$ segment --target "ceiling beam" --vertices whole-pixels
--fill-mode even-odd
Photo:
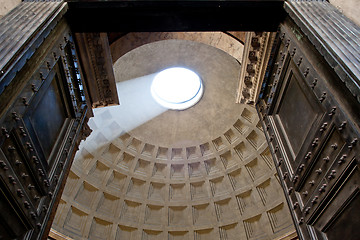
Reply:
[[[68,0],[69,10],[67,14],[74,32],[118,32],[137,31],[141,32],[166,31],[276,31],[279,24],[285,17],[286,14],[283,7],[284,0],[251,0],[229,1],[133,1],[114,1],[92,0]]]

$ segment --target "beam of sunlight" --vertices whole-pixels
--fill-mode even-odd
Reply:
[[[159,115],[170,109],[177,110],[184,110],[194,105],[201,99],[203,92],[203,85],[199,76],[194,72],[188,69],[176,67],[166,69],[160,72],[129,80],[116,83],[119,99],[120,97],[120,105],[93,109],[94,117],[89,120],[89,126],[93,131],[88,138],[95,141],[86,141],[87,143],[82,142],[80,149],[84,147],[92,152],[98,152],[107,147],[108,143],[111,142]]]
[[[103,136],[107,141],[111,141],[125,133],[130,131],[143,124],[166,111],[167,109],[156,102],[152,96],[150,90],[155,74],[145,76],[121,82],[117,82],[116,86],[120,100],[120,105],[94,109],[94,117],[89,121],[89,125],[93,132],[89,138],[94,137],[99,138],[99,136],[93,136],[96,132],[103,135]]]

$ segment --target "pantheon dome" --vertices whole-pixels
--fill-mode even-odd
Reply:
[[[357,0],[239,0],[198,1],[76,0],[2,0],[0,8],[0,207],[0,239],[53,240],[119,239],[124,240],[200,240],[308,240],[358,240],[360,235],[360,56],[360,10]],[[172,69],[182,69],[193,78],[193,82],[183,74],[167,75]]]
[[[235,103],[241,67],[242,42],[224,33],[205,33],[130,33],[113,42],[111,46],[120,105],[94,109],[94,117],[88,122],[93,133],[80,145],[69,174],[52,227],[57,234],[70,239],[220,239],[284,239],[295,231],[279,179],[255,108],[251,105]],[[197,73],[201,78],[204,89],[203,95],[199,102],[186,110],[169,110],[157,104],[151,95],[150,87],[156,73],[170,67],[185,67]]]

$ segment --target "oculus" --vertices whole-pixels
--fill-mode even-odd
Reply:
[[[203,94],[203,85],[201,80],[199,76],[194,72],[186,68],[178,67],[172,67],[164,70],[155,75],[151,87],[151,93],[156,102],[162,106],[169,109],[176,110],[183,110],[189,108],[197,103],[201,98]]]

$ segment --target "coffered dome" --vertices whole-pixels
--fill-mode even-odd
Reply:
[[[276,239],[294,230],[291,219],[256,110],[252,106],[234,103],[240,70],[240,63],[227,53],[219,49],[202,43],[185,40],[167,40],[145,44],[121,56],[114,64],[114,69],[121,105],[96,109],[89,124],[93,132],[81,145],[73,164],[53,224],[55,230],[73,239]],[[151,96],[150,87],[153,78],[156,73],[166,68],[175,66],[186,67],[196,72],[203,81],[204,91],[202,99],[195,106],[182,111],[168,110],[158,105]]]

